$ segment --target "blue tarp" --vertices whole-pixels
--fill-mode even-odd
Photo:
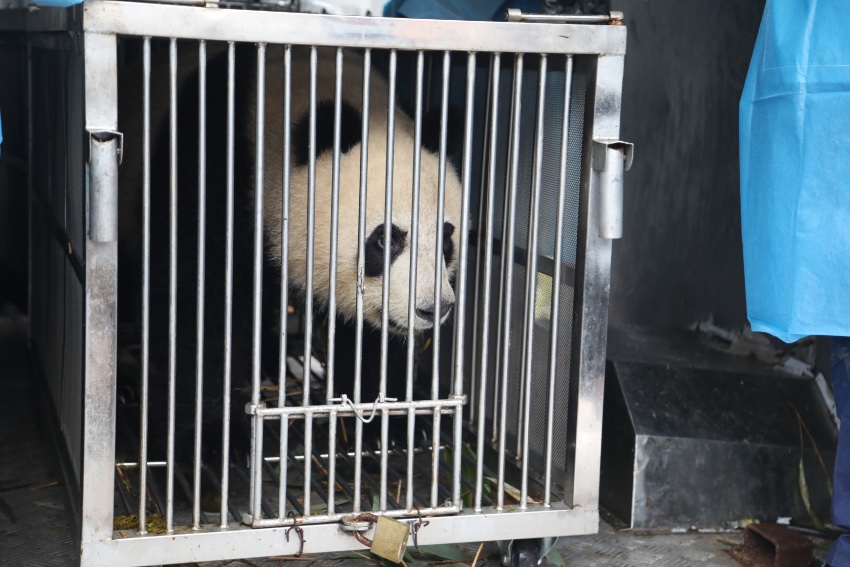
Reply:
[[[850,2],[843,0],[768,0],[740,104],[740,140],[742,229],[748,317],[754,330],[767,332],[789,343],[810,334],[850,336],[850,158],[847,141],[850,134],[850,33],[846,30],[850,17]]]
[[[384,16],[401,16],[409,18],[428,19],[445,19],[471,21],[503,20],[506,7],[514,7],[530,12],[540,12],[540,0],[504,0],[500,2],[492,0],[393,0],[387,3],[384,12]]]

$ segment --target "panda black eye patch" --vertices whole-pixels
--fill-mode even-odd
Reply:
[[[368,237],[365,244],[365,273],[367,277],[378,277],[383,273],[384,263],[384,224],[379,224]],[[391,239],[390,264],[392,264],[405,248],[407,232],[393,224],[391,230]]]
[[[333,151],[334,144],[335,104],[333,100],[325,100],[317,104],[316,111],[316,147],[315,154],[317,158],[326,152]],[[360,111],[344,100],[341,105],[340,136],[340,149],[342,154],[346,153],[361,142],[362,124],[362,117]],[[295,165],[300,166],[307,165],[309,161],[309,137],[310,119],[309,112],[292,125],[291,140]]]
[[[451,237],[453,235],[455,228],[452,223],[446,222],[443,228],[444,233],[443,236],[443,253],[446,265],[450,264],[453,258],[454,252],[454,245]]]

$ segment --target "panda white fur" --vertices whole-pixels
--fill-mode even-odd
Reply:
[[[450,281],[456,270],[461,207],[461,183],[451,166],[446,176],[444,224],[437,227],[439,162],[434,140],[426,140],[421,156],[415,328],[421,330],[434,326],[437,229],[444,235],[441,298],[441,322],[447,319],[455,299]],[[358,53],[347,52],[344,59],[339,204],[337,279],[336,295],[339,313],[349,321],[355,318],[356,297],[359,190],[360,186],[363,60]],[[375,327],[381,327],[383,252],[387,150],[387,83],[378,72],[371,72],[370,87],[364,300],[364,318]],[[414,121],[399,110],[395,115],[392,232],[389,309],[390,330],[406,336],[408,317],[414,142]],[[317,128],[315,212],[315,257],[313,289],[316,298],[325,305],[329,294],[335,66],[335,50],[319,50],[317,78]],[[307,232],[309,89],[309,48],[292,48],[292,116],[294,121],[290,203],[290,232],[289,271],[292,284],[302,290],[306,288],[306,236]],[[265,163],[265,233],[270,261],[280,264],[280,247],[283,128],[283,51],[270,49],[267,57]],[[253,124],[248,125],[247,135],[253,134]]]
[[[207,71],[206,170],[206,260],[203,395],[195,391],[197,298],[198,178],[197,56],[181,47],[180,58],[195,67],[189,72],[182,69],[178,105],[178,214],[176,396],[179,411],[176,432],[177,454],[191,455],[192,437],[191,408],[199,397],[204,401],[204,439],[218,438],[221,434],[224,363],[224,268],[225,264],[227,56],[222,49],[211,46]],[[251,46],[238,46],[236,63],[235,208],[231,353],[233,425],[248,434],[249,422],[242,409],[248,399],[252,362],[253,244],[256,96],[256,50]],[[337,267],[337,393],[351,393],[354,356],[353,324],[356,302],[358,222],[361,146],[363,61],[359,53],[345,51],[344,68]],[[151,229],[150,423],[153,428],[167,424],[169,245],[169,158],[166,65],[155,62],[152,85]],[[461,183],[450,164],[446,173],[444,225],[437,227],[439,115],[425,117],[421,166],[415,330],[423,331],[433,326],[437,231],[443,229],[441,321],[446,322],[455,300],[451,283],[457,268],[461,219]],[[375,69],[370,77],[370,94],[364,307],[363,400],[375,399],[378,387],[383,259],[384,200],[386,175],[387,83]],[[403,337],[407,335],[413,167],[414,121],[398,108],[395,115],[393,198],[393,233],[389,307],[391,339],[390,364],[403,368]],[[268,46],[266,66],[264,192],[264,303],[273,303],[279,292],[281,205],[283,138],[283,48]],[[307,177],[309,86],[309,48],[292,48],[292,138],[288,265],[291,290],[302,295],[306,288]],[[328,303],[329,277],[335,50],[319,49],[317,82],[316,169],[313,295],[320,308]],[[138,306],[141,220],[141,161],[130,159],[121,170],[119,302]],[[119,123],[128,153],[141,146],[138,81],[120,81]],[[450,130],[450,147],[458,145]]]

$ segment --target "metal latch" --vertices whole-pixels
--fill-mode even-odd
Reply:
[[[118,234],[117,210],[118,180],[118,169],[123,157],[123,133],[109,130],[89,130],[89,237],[94,242],[112,242],[117,240]]]
[[[389,517],[368,513],[364,513],[353,517],[343,518],[340,528],[344,531],[351,532],[360,543],[369,548],[371,552],[378,556],[394,563],[400,563],[404,557],[410,532],[409,524]],[[363,532],[367,531],[373,523],[376,527],[373,539],[366,537]]]
[[[634,144],[618,140],[594,140],[592,148],[592,168],[600,173],[599,218],[599,237],[607,239],[616,239],[622,237],[623,206],[623,175],[632,165],[634,150]]]

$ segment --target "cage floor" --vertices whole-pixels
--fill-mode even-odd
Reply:
[[[0,565],[45,566],[63,567],[74,564],[78,556],[73,547],[65,509],[64,491],[54,456],[55,449],[39,416],[43,411],[35,379],[27,364],[24,320],[0,316],[0,424]],[[640,567],[654,565],[674,565],[732,567],[739,565],[724,552],[741,541],[740,533],[635,534],[616,530],[602,521],[598,535],[559,539],[556,547],[564,564],[600,567]],[[243,561],[213,562],[203,563],[200,567],[292,566],[323,565],[378,565],[363,549],[362,556],[351,554],[316,555],[295,560],[291,558],[256,558]],[[439,564],[472,565],[480,544],[472,543],[429,550],[435,554],[425,558],[413,554],[418,565]],[[498,548],[494,543],[484,543],[475,566],[495,567],[500,564]],[[822,562],[829,542],[814,539],[816,559]],[[454,557],[450,561],[440,555]]]

